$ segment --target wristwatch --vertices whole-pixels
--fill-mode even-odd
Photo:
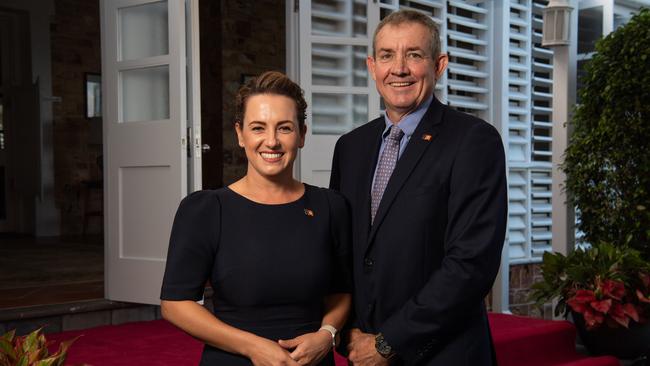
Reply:
[[[395,353],[392,348],[387,342],[384,337],[382,333],[379,333],[375,338],[375,347],[377,351],[383,358],[387,359],[391,359],[395,354]]]
[[[332,347],[335,348],[336,348],[336,336],[338,331],[337,330],[334,326],[327,324],[325,324],[320,327],[319,331],[322,330],[324,330],[330,333],[332,338]]]

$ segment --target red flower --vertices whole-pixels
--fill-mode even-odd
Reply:
[[[612,299],[605,299],[607,300],[594,301],[590,302],[591,307],[596,310],[602,313],[607,314],[610,309],[612,305]]]
[[[619,281],[611,280],[606,280],[602,282],[600,287],[604,295],[617,300],[621,300],[625,293],[625,288],[623,282]]]
[[[568,300],[567,303],[574,311],[582,314],[588,309],[588,305],[592,302],[596,301],[595,295],[593,291],[589,290],[577,290],[575,295]]]
[[[618,303],[614,303],[612,307],[609,314],[611,318],[617,322],[617,323],[626,328],[628,328],[629,323],[629,319],[626,315],[622,305]]]
[[[637,289],[636,292],[638,299],[642,302],[646,303],[650,303],[650,296],[646,296],[641,292],[642,291]]]
[[[635,321],[639,323],[639,316],[637,308],[631,303],[627,303],[623,305],[622,306],[623,310],[625,314]]]
[[[605,319],[603,314],[596,312],[590,309],[586,309],[582,314],[585,321],[585,322],[587,329],[594,329],[601,325]]]

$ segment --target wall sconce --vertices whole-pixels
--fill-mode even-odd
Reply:
[[[550,0],[548,4],[543,10],[543,35],[542,46],[565,46],[569,45],[570,39],[570,15],[573,7],[569,5],[569,1],[565,0]]]

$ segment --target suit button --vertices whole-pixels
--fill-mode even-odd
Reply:
[[[369,267],[372,267],[374,265],[374,261],[370,258],[366,257],[365,259],[364,257],[364,264]]]

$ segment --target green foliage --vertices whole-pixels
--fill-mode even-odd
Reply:
[[[646,288],[640,273],[650,274],[650,263],[643,259],[639,251],[625,246],[615,246],[610,244],[602,243],[587,250],[578,249],[565,256],[559,253],[545,252],[541,267],[543,280],[533,285],[532,297],[539,306],[554,299],[558,299],[558,303],[555,309],[555,316],[567,313],[566,302],[580,290],[589,290],[598,293],[602,283],[608,280],[619,281],[623,283],[626,291],[630,296],[631,302],[642,303],[635,298],[637,289],[642,290],[645,294]],[[650,306],[641,304],[646,311],[650,310]]]
[[[15,329],[4,334],[0,339],[0,366],[63,366],[66,358],[68,349],[78,337],[61,343],[57,352],[51,355],[48,353],[46,338],[42,333],[42,329],[39,329],[25,336],[15,336]]]
[[[582,104],[577,106],[572,123],[573,130],[563,167],[567,175],[566,187],[571,201],[580,211],[579,227],[585,234],[585,240],[591,243],[603,241],[621,245],[628,244],[640,250],[645,258],[650,258],[650,149],[646,147],[650,138],[650,11],[644,8],[626,24],[597,43],[595,56],[586,66],[586,75],[582,80],[585,86],[579,90]]]

